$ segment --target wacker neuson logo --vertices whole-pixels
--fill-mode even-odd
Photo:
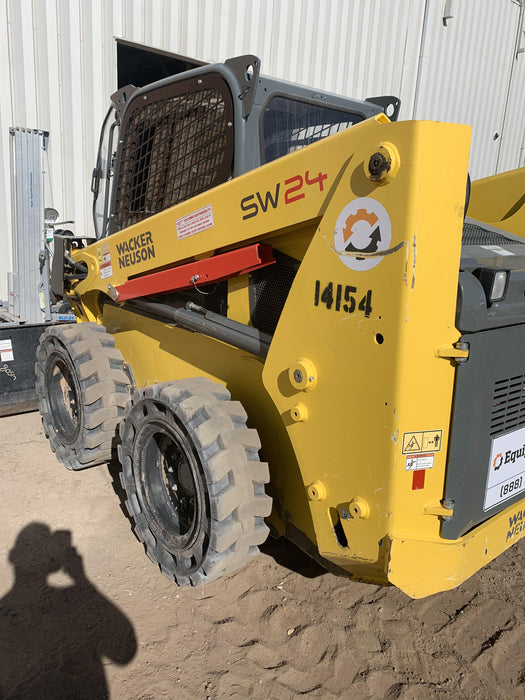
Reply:
[[[509,529],[507,533],[506,541],[517,537],[525,532],[525,511],[522,509],[513,515],[509,517]]]
[[[119,269],[135,265],[155,257],[155,249],[152,238],[152,233],[149,231],[135,236],[133,236],[122,242],[116,243],[118,253]]]

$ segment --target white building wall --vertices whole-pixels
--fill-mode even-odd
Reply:
[[[475,179],[495,172],[502,137],[505,108],[516,49],[515,45],[521,18],[520,4],[509,0],[429,0],[425,17],[418,81],[413,111],[413,118],[452,121],[473,125],[470,166],[471,177]],[[445,6],[448,10],[449,19],[443,19]],[[519,164],[516,157],[514,167]]]
[[[0,0],[0,81],[5,97],[0,102],[0,207],[2,222],[0,233],[0,299],[6,299],[6,272],[11,269],[10,224],[9,125],[50,131],[45,203],[58,209],[62,218],[74,219],[76,232],[91,231],[91,173],[94,165],[99,131],[111,94],[116,88],[116,38],[203,61],[216,62],[246,52],[260,56],[264,74],[359,98],[394,93],[402,99],[401,118],[419,117],[471,123],[474,127],[471,168],[475,178],[524,164],[525,53],[518,54],[524,2],[517,0]],[[443,25],[444,10],[454,16]]]
[[[504,122],[496,167],[497,172],[503,172],[519,166],[525,166],[525,121],[524,117],[525,107],[525,9],[522,8],[521,17],[521,22],[516,39],[515,51],[512,62],[509,94],[506,104]]]

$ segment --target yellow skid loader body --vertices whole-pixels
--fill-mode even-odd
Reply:
[[[468,356],[468,351],[453,347],[461,335],[454,326],[470,141],[469,126],[417,121],[392,123],[382,114],[218,186],[74,253],[75,261],[88,263],[88,276],[75,287],[70,300],[80,321],[95,321],[105,326],[131,368],[136,386],[201,375],[223,383],[247,410],[250,426],[258,430],[271,475],[269,491],[275,505],[269,521],[275,535],[286,535],[304,549],[359,580],[393,584],[415,599],[455,587],[525,535],[525,504],[523,499],[456,540],[443,539],[440,524],[453,512],[443,501],[454,390],[455,359]],[[132,279],[257,242],[263,242],[301,262],[265,359],[221,341],[119,308],[118,287]],[[228,317],[246,324],[250,322],[247,274],[228,281]],[[381,241],[372,252],[347,250],[349,228],[362,220],[379,222]],[[385,155],[390,167],[375,179],[368,164],[377,152]],[[129,251],[150,247],[144,256]],[[187,222],[205,220],[192,228]]]
[[[469,206],[469,215],[475,218],[522,237],[525,230],[525,167],[475,181],[472,185],[471,196]]]

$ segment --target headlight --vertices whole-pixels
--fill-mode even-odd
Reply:
[[[477,276],[483,287],[489,304],[495,302],[504,300],[507,291],[510,274],[508,270],[499,270],[484,268],[480,268],[473,273]]]

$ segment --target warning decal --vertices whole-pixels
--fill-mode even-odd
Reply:
[[[356,199],[345,206],[339,215],[335,225],[334,238],[334,246],[341,261],[347,267],[356,271],[363,271],[371,269],[380,263],[384,256],[379,254],[388,249],[391,241],[391,221],[386,209],[377,200],[367,197],[362,197]]]
[[[417,439],[415,435],[412,435],[405,447],[405,451],[408,452],[417,452],[421,451],[421,446]]]
[[[408,432],[403,434],[403,443],[402,454],[408,454],[426,452],[436,452],[441,450],[442,436],[442,429],[437,430],[428,431]]]
[[[426,453],[422,454],[408,455],[406,458],[405,467],[405,471],[416,471],[429,469],[433,468],[434,464],[434,453]]]
[[[112,265],[110,252],[108,243],[103,243],[101,247],[97,248],[97,256],[99,264],[100,277],[103,279],[107,278],[113,275]]]
[[[490,251],[496,255],[501,256],[513,256],[516,254],[514,253],[496,245],[481,245],[480,247]]]
[[[12,343],[11,339],[0,340],[0,361],[4,362],[9,361],[13,361],[14,357],[12,347]]]
[[[205,207],[181,218],[176,221],[177,238],[180,240],[187,237],[201,232],[214,226],[214,222],[212,204]]]

